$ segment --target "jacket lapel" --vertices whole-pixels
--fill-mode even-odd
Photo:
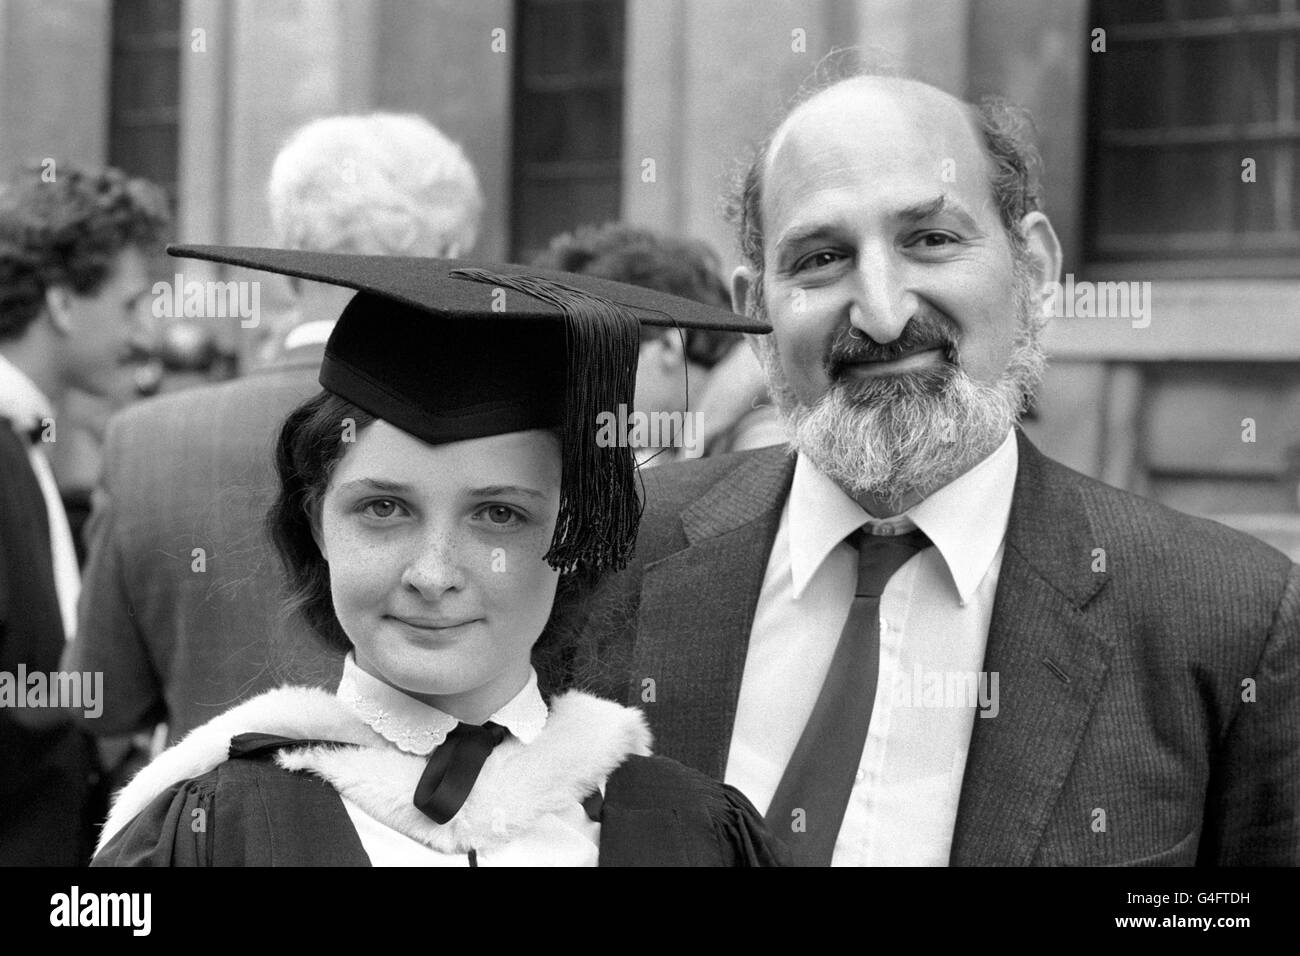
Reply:
[[[1106,547],[1093,530],[1081,482],[1070,472],[1048,461],[1018,431],[1019,467],[985,658],[985,672],[999,675],[997,716],[975,719],[958,810],[950,859],[951,865],[1029,865],[1070,769],[1104,680],[1115,638],[1093,628],[1085,607],[1106,584],[1108,571],[1101,569],[1095,549]]]
[[[682,512],[681,521],[687,547],[651,564],[644,569],[629,703],[643,706],[651,719],[656,752],[678,760],[719,780],[723,777],[751,627],[770,552],[793,473],[794,460],[780,447],[756,452]]]

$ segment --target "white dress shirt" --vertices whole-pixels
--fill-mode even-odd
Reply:
[[[834,865],[947,865],[970,738],[977,710],[996,715],[996,678],[980,678],[1018,463],[1015,435],[1010,434],[994,453],[972,469],[896,518],[876,520],[802,455],[798,459],[757,604],[742,681],[725,777],[765,813],[816,701],[854,598],[858,553],[844,539],[857,528],[895,535],[919,526],[934,544],[909,560],[889,580],[880,601],[880,667],[871,725],[832,860]]]
[[[346,658],[336,696],[378,736],[392,746],[411,755],[428,756],[458,723],[456,718],[415,699],[361,670],[351,653]],[[475,862],[479,866],[596,866],[598,855],[600,825],[590,819],[577,801],[563,812],[542,814],[524,834],[489,852],[478,852]],[[439,852],[388,826],[345,797],[340,797],[373,866],[424,866],[469,867],[469,856]],[[535,672],[531,672],[526,687],[488,719],[501,725],[524,744],[530,744],[540,734],[548,719],[548,709],[539,692]]]
[[[41,441],[28,446],[29,459],[42,493],[47,514],[56,592],[66,639],[71,640],[75,633],[81,581],[74,543],[60,494],[47,455],[50,443]],[[9,418],[20,432],[44,428],[46,423],[54,421],[53,405],[33,381],[5,357],[0,354],[0,415]]]

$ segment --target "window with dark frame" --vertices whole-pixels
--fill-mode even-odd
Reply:
[[[1090,26],[1105,29],[1106,52],[1090,52],[1088,201],[1086,226],[1088,262],[1105,268],[1122,263],[1141,263],[1149,272],[1191,276],[1300,276],[1300,109],[1297,105],[1297,81],[1300,76],[1300,0],[1096,0]]]
[[[111,85],[110,89],[108,163],[132,175],[144,177],[165,188],[174,203],[179,171],[180,4],[172,0],[113,0],[112,9]]]
[[[523,261],[545,247],[553,236],[581,225],[617,219],[620,215],[625,26],[624,0],[517,0],[513,117],[513,183],[511,209],[511,250],[513,261]]]

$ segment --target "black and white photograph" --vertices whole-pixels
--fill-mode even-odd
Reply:
[[[0,867],[32,871],[41,899],[17,923],[148,936],[185,913],[161,894],[189,883],[124,875],[119,868],[594,867],[930,868],[907,907],[961,892],[934,868],[986,867],[996,885],[1099,887],[1078,908],[1107,936],[1163,927],[1231,936],[1273,923],[1243,874],[1300,862],[1300,0],[0,0]],[[1178,877],[1133,879],[1108,868],[1195,868]]]

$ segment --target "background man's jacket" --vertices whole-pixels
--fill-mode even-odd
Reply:
[[[272,460],[273,443],[288,412],[321,390],[316,380],[320,349],[289,352],[286,361],[231,382],[167,395],[135,405],[111,419],[104,449],[104,471],[89,527],[90,556],[83,580],[78,638],[65,665],[104,672],[104,713],[89,728],[98,735],[128,734],[166,720],[172,741],[242,700],[289,680],[332,686],[341,671],[342,656],[325,653],[298,617],[284,614],[284,576],[263,524],[278,487]]]

